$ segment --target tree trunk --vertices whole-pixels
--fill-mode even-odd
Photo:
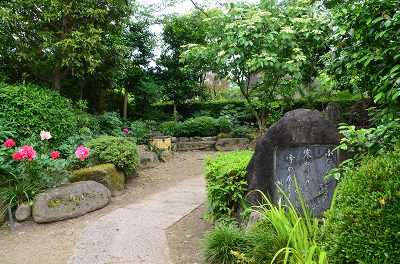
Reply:
[[[53,70],[52,77],[51,88],[56,91],[60,92],[61,71],[62,67],[62,57],[59,51],[58,53],[57,51],[55,65]]]
[[[128,90],[125,86],[124,90],[124,94],[123,107],[123,120],[127,120],[128,104],[128,97],[129,95]]]
[[[262,121],[258,115],[256,110],[249,97],[246,96],[245,98],[249,106],[250,111],[251,111],[256,119],[259,130],[262,131],[263,126]]]

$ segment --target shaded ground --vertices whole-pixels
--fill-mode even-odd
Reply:
[[[173,186],[182,181],[202,176],[204,169],[204,155],[213,153],[195,151],[193,152],[179,152],[170,160],[153,169],[142,171],[139,177],[131,180],[127,185],[125,193],[118,197],[113,198],[110,204],[104,208],[81,217],[65,221],[46,224],[36,224],[31,220],[17,225],[16,230],[12,233],[7,225],[0,228],[0,264],[27,264],[66,263],[71,255],[81,232],[86,224],[120,208],[141,200],[148,196]],[[170,252],[175,263],[201,263],[201,257],[197,254],[200,250],[197,242],[202,236],[202,230],[206,229],[205,223],[199,217],[202,209],[198,209],[168,229],[167,234]],[[193,235],[193,237],[188,237],[187,241],[193,241],[193,244],[181,239],[187,235]],[[176,236],[176,240],[172,239],[170,235]],[[185,248],[181,248],[182,243],[186,244]],[[203,224],[204,229],[199,228]]]
[[[205,212],[205,205],[203,204],[191,213],[174,224],[166,230],[166,234],[172,261],[177,264],[206,264],[201,254],[201,241],[206,231],[213,227],[203,219]]]

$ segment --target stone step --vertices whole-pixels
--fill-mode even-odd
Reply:
[[[210,149],[214,149],[217,142],[218,141],[199,141],[195,142],[177,142],[176,144],[178,152],[179,151],[195,150]]]

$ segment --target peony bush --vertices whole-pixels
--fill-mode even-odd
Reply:
[[[90,155],[89,149],[82,145],[77,147],[73,155],[63,158],[58,150],[52,150],[48,147],[53,145],[48,142],[52,137],[50,132],[42,130],[37,141],[31,144],[26,144],[18,147],[14,138],[7,138],[0,147],[0,196],[4,196],[11,207],[14,207],[23,202],[31,202],[35,195],[47,188],[59,185],[67,181],[68,177],[67,171],[69,164],[78,161],[85,161]]]

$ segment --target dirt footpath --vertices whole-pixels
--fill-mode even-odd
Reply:
[[[120,196],[113,198],[110,204],[104,208],[75,219],[47,224],[36,224],[32,220],[17,224],[15,232],[11,232],[8,226],[0,227],[0,263],[5,264],[48,264],[67,263],[78,241],[80,234],[87,224],[128,205],[139,202],[157,193],[172,187],[186,180],[202,176],[204,172],[204,156],[214,152],[194,151],[192,152],[179,152],[175,156],[165,163],[161,163],[157,168],[149,169],[141,172],[140,177],[133,179],[127,184],[125,193]],[[204,263],[200,253],[199,242],[210,225],[201,218],[205,208],[201,206],[168,228],[166,232],[170,255],[173,263]]]

